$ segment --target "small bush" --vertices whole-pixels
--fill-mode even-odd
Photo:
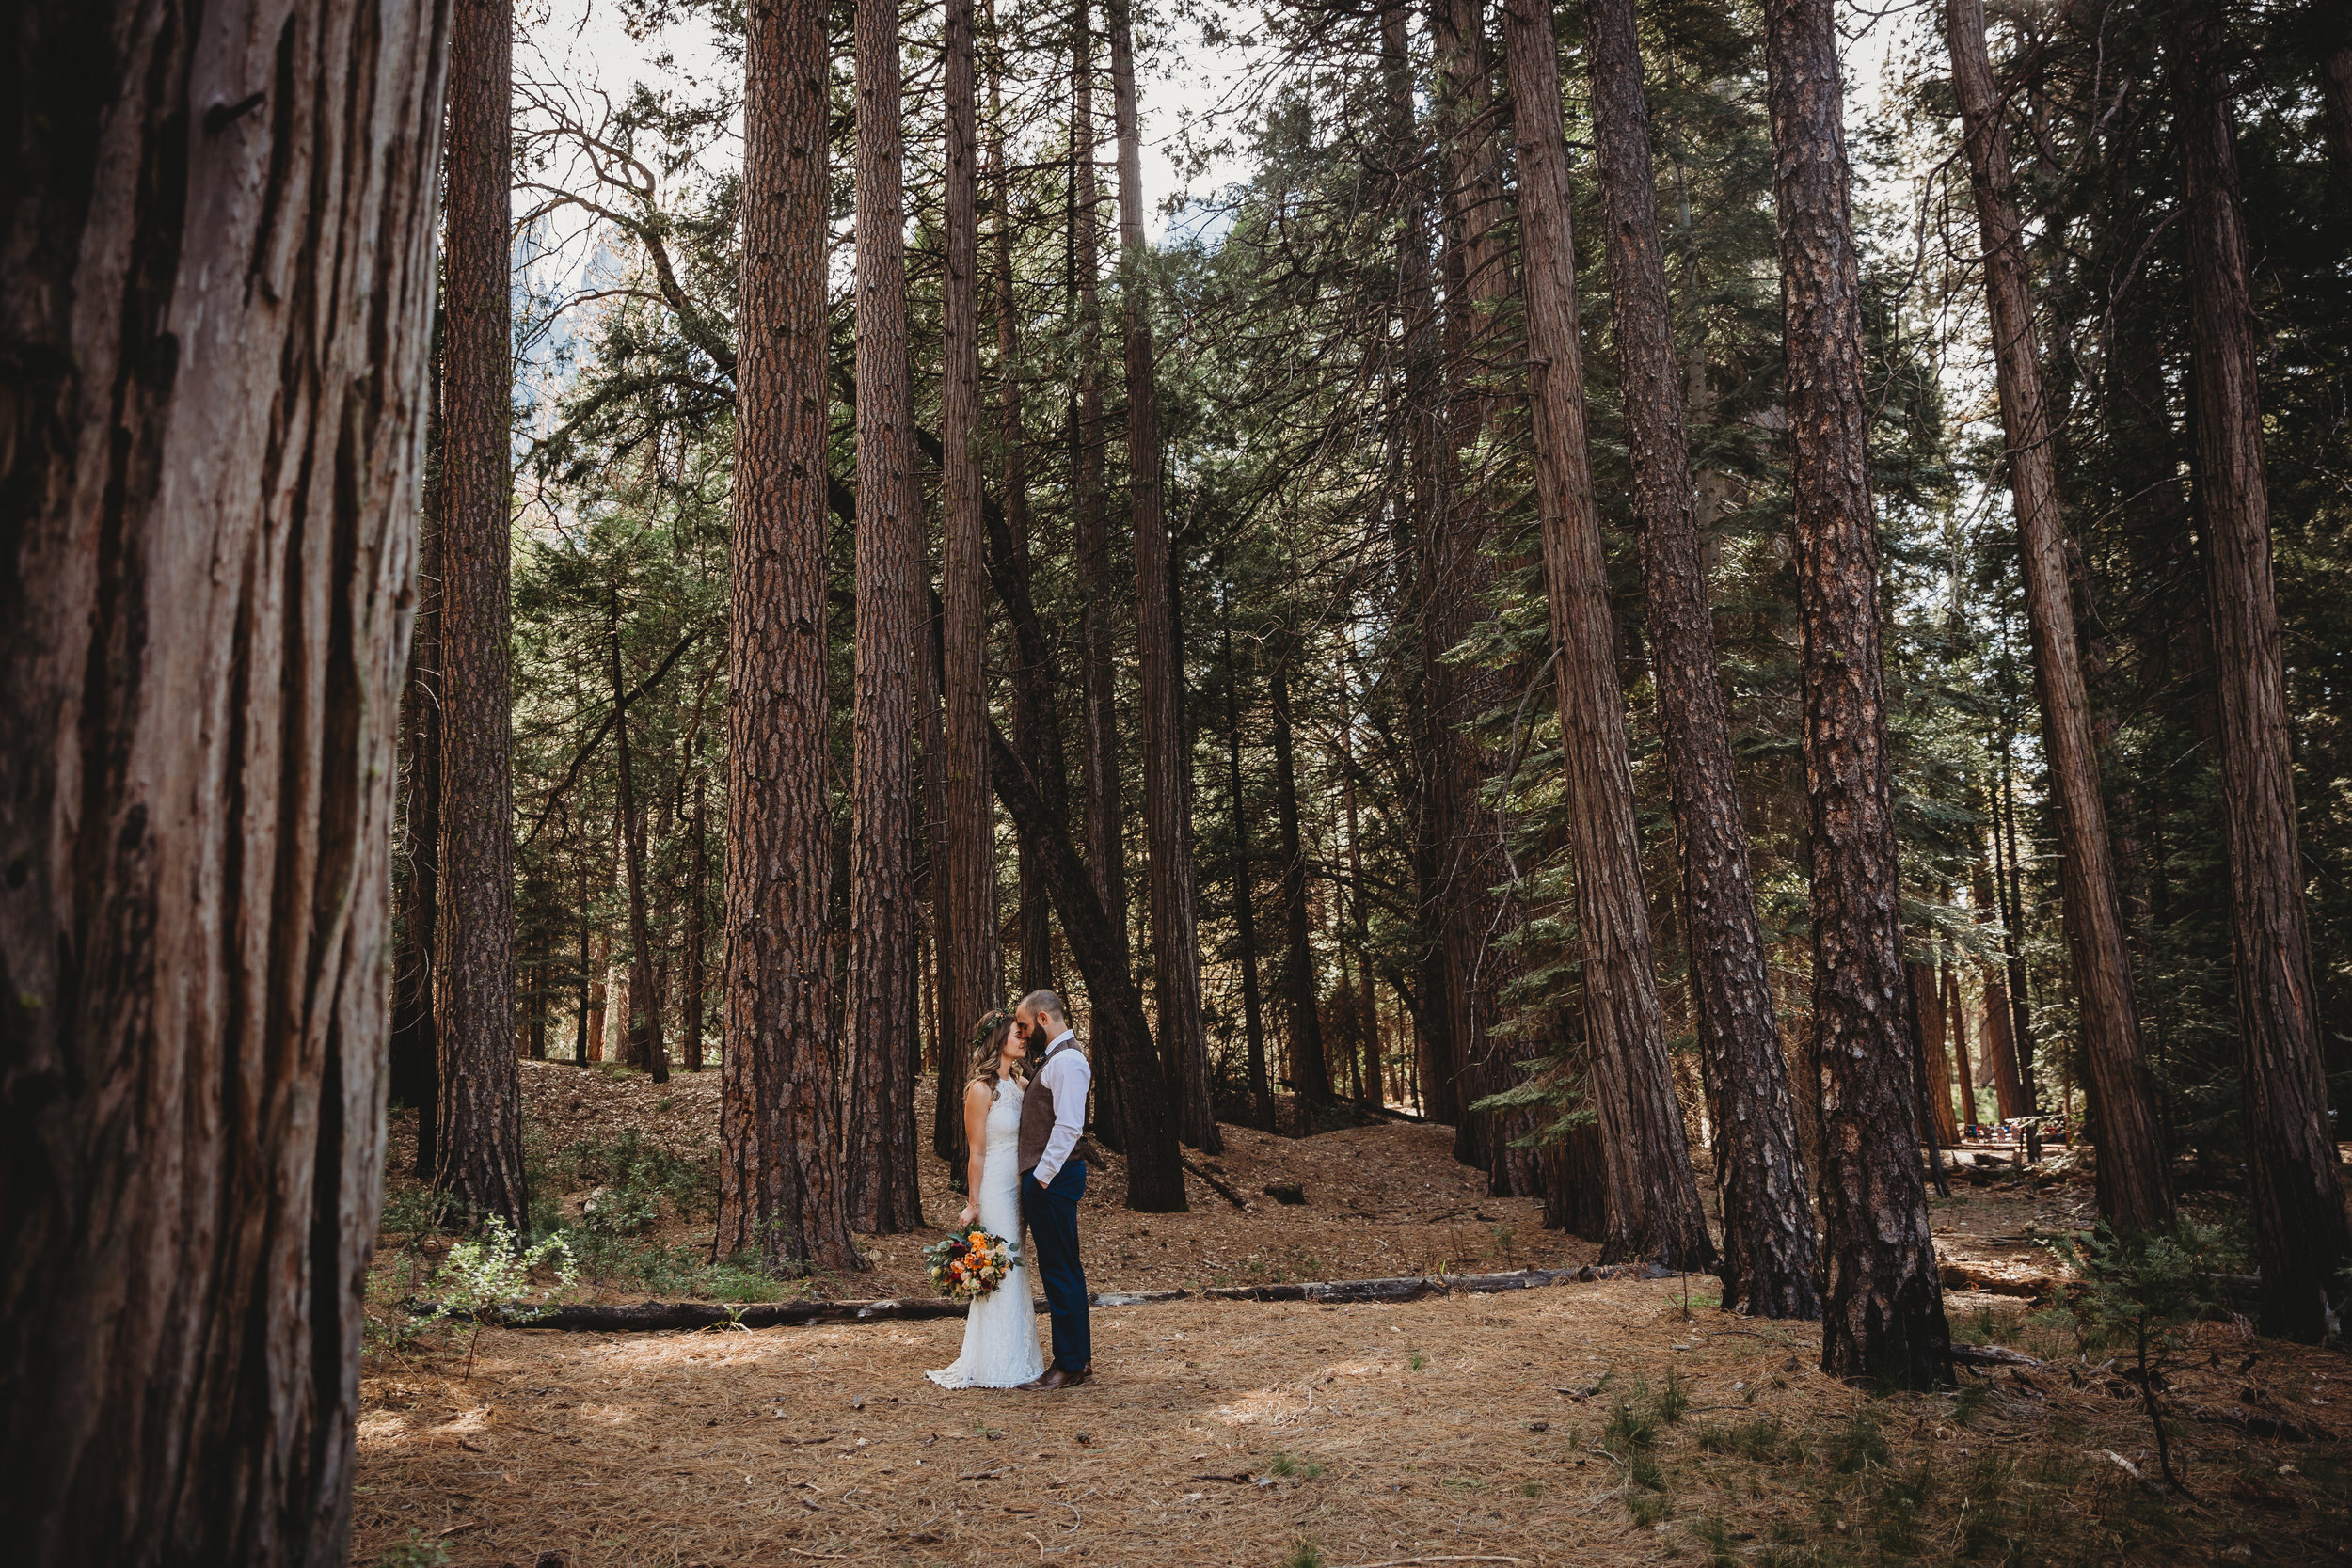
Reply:
[[[412,1528],[405,1540],[392,1545],[377,1559],[378,1568],[443,1568],[452,1561],[446,1549],[440,1543],[426,1540]]]
[[[2062,1314],[2070,1314],[2084,1350],[2112,1354],[2128,1363],[2120,1375],[2137,1386],[2141,1404],[2153,1430],[2161,1474],[2167,1486],[2183,1486],[2172,1466],[2163,1391],[2187,1352],[2195,1325],[2228,1310],[2215,1281],[2220,1250],[2220,1231],[2183,1217],[2169,1231],[2123,1236],[2103,1224],[2088,1237],[2057,1243],[2056,1251],[2089,1278],[2089,1289]]]
[[[1303,1539],[1295,1543],[1290,1554],[1284,1560],[1283,1568],[1326,1568],[1326,1560],[1318,1545]]]
[[[485,1319],[527,1322],[552,1309],[545,1292],[532,1279],[532,1271],[545,1266],[556,1272],[556,1291],[567,1292],[578,1284],[579,1270],[567,1243],[560,1235],[524,1248],[498,1215],[486,1220],[478,1238],[456,1243],[429,1282],[437,1298],[433,1311],[413,1325],[411,1333],[420,1333],[445,1320],[470,1322],[466,1375],[469,1377],[475,1351]]]
[[[1268,1465],[1269,1473],[1282,1478],[1319,1479],[1324,1473],[1324,1467],[1317,1462],[1295,1459],[1286,1453],[1278,1452]]]

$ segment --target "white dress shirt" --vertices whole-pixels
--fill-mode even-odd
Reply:
[[[1091,1078],[1090,1067],[1084,1053],[1077,1049],[1056,1051],[1065,1041],[1074,1040],[1074,1030],[1066,1029],[1046,1047],[1047,1059],[1040,1069],[1036,1078],[1051,1094],[1056,1122],[1033,1174],[1041,1185],[1050,1184],[1069,1158],[1083,1132]]]

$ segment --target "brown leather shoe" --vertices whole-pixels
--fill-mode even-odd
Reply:
[[[1020,1390],[1047,1391],[1080,1386],[1091,1379],[1090,1365],[1072,1373],[1056,1365],[1050,1367],[1041,1377],[1019,1386]]]

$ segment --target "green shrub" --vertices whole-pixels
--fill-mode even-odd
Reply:
[[[556,1274],[555,1292],[567,1292],[578,1284],[579,1269],[566,1240],[558,1235],[525,1248],[499,1216],[487,1218],[478,1237],[454,1243],[428,1284],[437,1296],[433,1310],[414,1324],[411,1333],[421,1333],[444,1320],[470,1323],[466,1377],[469,1375],[485,1320],[526,1323],[552,1309],[548,1294],[532,1281],[532,1271],[544,1266]]]
[[[2220,1246],[2220,1231],[2183,1217],[2168,1231],[2121,1236],[2105,1225],[2079,1240],[2060,1240],[2054,1249],[2088,1279],[2088,1289],[2053,1315],[2070,1318],[2085,1351],[2107,1353],[2130,1363],[2119,1374],[2137,1385],[2142,1408],[2152,1425],[2163,1482],[2177,1489],[2182,1485],[2172,1467],[2162,1391],[2188,1351],[2195,1324],[2226,1312],[2228,1304],[2215,1279]]]
[[[443,1568],[452,1561],[446,1549],[440,1543],[425,1540],[413,1528],[405,1540],[392,1545],[377,1559],[378,1568]]]

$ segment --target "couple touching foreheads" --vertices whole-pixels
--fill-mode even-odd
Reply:
[[[976,1028],[973,1073],[962,1099],[969,1155],[967,1202],[957,1222],[1019,1243],[1025,1220],[1031,1245],[994,1291],[971,1300],[961,1354],[953,1366],[926,1374],[943,1386],[1056,1389],[1089,1381],[1091,1351],[1087,1286],[1079,1257],[1076,1217],[1091,1150],[1083,1138],[1092,1074],[1058,995],[1043,989],[1031,993],[1013,1010],[985,1014]],[[1034,1259],[1050,1312],[1053,1356],[1050,1366],[1041,1353],[1028,1281],[1028,1263]]]

